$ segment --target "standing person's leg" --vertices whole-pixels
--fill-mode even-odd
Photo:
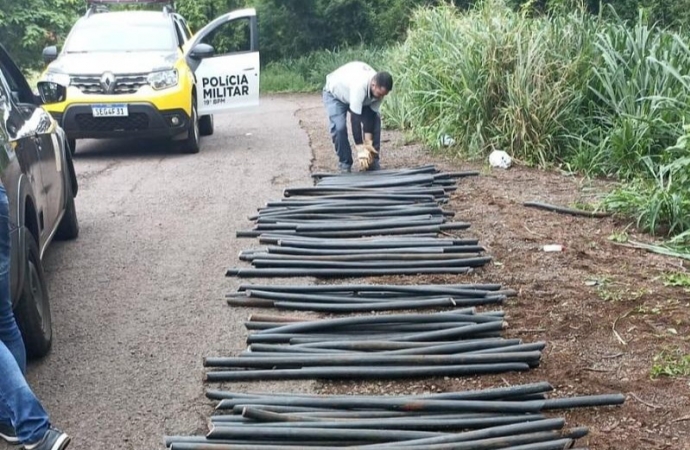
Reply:
[[[48,415],[29,387],[24,376],[26,358],[24,344],[13,314],[10,287],[10,226],[8,201],[4,187],[0,186],[0,437],[10,443],[23,443],[27,449],[54,450],[63,450],[69,443],[69,437],[63,433],[50,428]]]
[[[12,309],[10,278],[11,248],[9,206],[7,196],[4,187],[0,185],[0,341],[2,341],[13,356],[21,372],[25,372],[26,366],[26,354],[23,340],[15,320]],[[0,416],[0,420],[4,417]]]
[[[10,286],[10,225],[8,200],[4,188],[0,186],[0,436],[9,442],[19,442],[20,438],[33,439],[26,442],[34,442],[40,439],[48,428],[47,416],[27,385],[23,374],[25,370],[26,356],[24,344],[13,314]],[[21,422],[24,422],[24,436],[18,436],[13,427]]]
[[[349,172],[353,163],[352,152],[347,134],[347,125],[346,120],[347,118],[348,106],[336,99],[333,95],[326,91],[323,91],[323,100],[329,118],[330,126],[330,133],[339,161],[339,170]]]
[[[13,355],[4,343],[0,341],[0,419],[0,437],[11,443],[37,443],[45,436],[49,429],[49,423],[48,416],[42,406],[29,387]]]

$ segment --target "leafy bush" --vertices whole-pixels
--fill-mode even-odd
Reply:
[[[634,180],[617,190],[607,197],[604,203],[609,210],[617,211],[636,218],[637,226],[652,233],[662,232],[666,234],[677,234],[690,230],[690,127],[686,126],[684,135],[679,138],[677,144],[667,149],[661,160],[665,162],[656,163],[652,157],[648,155],[641,158],[641,163],[645,165],[647,172],[641,174]]]
[[[438,147],[440,136],[451,135],[459,145],[456,150],[478,156],[490,148],[498,147],[510,152],[513,156],[530,163],[545,165],[563,158],[585,129],[585,123],[580,113],[585,99],[586,75],[590,68],[595,23],[583,13],[553,18],[529,18],[508,8],[502,1],[489,1],[481,7],[465,14],[450,6],[421,9],[414,16],[407,40],[391,53],[391,62],[399,88],[387,108],[387,116],[392,124],[411,129],[420,138],[433,147]]]
[[[686,38],[670,31],[649,26],[641,13],[634,26],[610,12],[608,21],[579,12],[534,17],[528,10],[514,11],[500,1],[489,0],[480,7],[465,13],[449,6],[417,10],[407,40],[390,51],[389,59],[398,87],[384,106],[388,123],[410,131],[433,148],[443,148],[440,138],[449,134],[457,144],[446,150],[458,155],[482,156],[498,147],[525,163],[543,166],[559,166],[593,175],[611,176],[627,182],[604,202],[607,209],[634,216],[641,228],[651,232],[677,234],[690,230],[690,128],[682,128],[690,112],[690,47]]]

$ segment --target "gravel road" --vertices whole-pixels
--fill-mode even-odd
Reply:
[[[289,98],[264,97],[258,110],[215,117],[215,135],[202,139],[202,151],[196,155],[182,155],[156,143],[129,141],[79,141],[75,164],[81,187],[76,201],[82,231],[77,241],[53,244],[44,259],[52,302],[55,338],[53,352],[45,359],[30,366],[28,380],[53,417],[53,422],[73,435],[72,449],[162,449],[162,435],[203,432],[212,404],[204,399],[202,357],[229,354],[244,348],[245,333],[242,323],[250,311],[230,309],[223,301],[224,294],[237,288],[238,280],[224,278],[225,267],[239,265],[238,251],[256,246],[256,241],[236,239],[234,231],[252,226],[246,218],[267,200],[279,198],[284,187],[308,183],[311,154],[308,138],[295,116],[298,106]],[[250,386],[256,391],[286,387],[275,382]],[[289,389],[309,387],[306,382]]]

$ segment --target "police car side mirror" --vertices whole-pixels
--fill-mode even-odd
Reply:
[[[67,88],[63,85],[55,82],[49,81],[40,81],[37,83],[37,87],[39,94],[40,98],[43,104],[59,103],[65,100]]]
[[[200,43],[195,46],[190,53],[190,57],[196,59],[200,60],[206,58],[214,56],[216,50],[212,46],[208,44]]]
[[[56,46],[49,46],[45,48],[44,48],[42,53],[43,57],[45,63],[48,64],[56,59],[58,55],[58,51]]]

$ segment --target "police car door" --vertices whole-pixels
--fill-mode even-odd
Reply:
[[[230,12],[217,18],[199,31],[185,45],[184,50],[189,65],[194,70],[197,82],[197,106],[199,115],[216,113],[238,108],[258,105],[259,101],[260,58],[258,48],[258,29],[256,11],[252,8]]]

